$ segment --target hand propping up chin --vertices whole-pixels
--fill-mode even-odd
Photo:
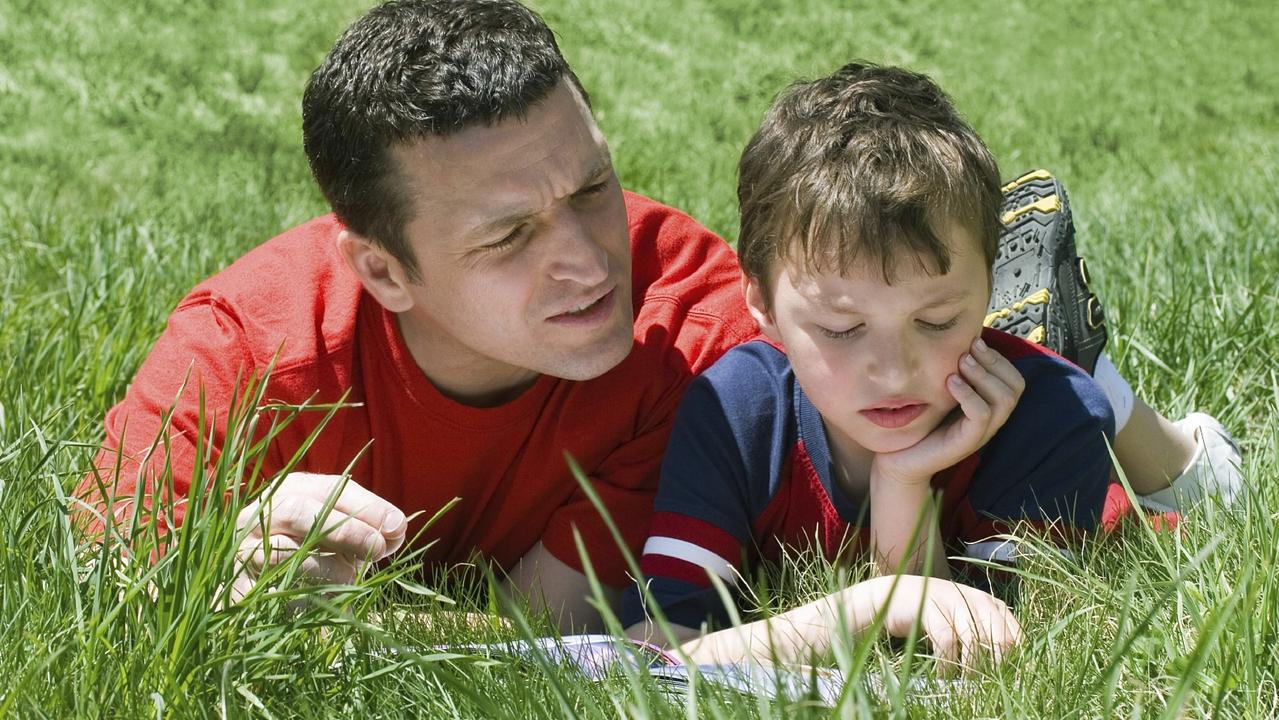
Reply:
[[[1025,382],[1018,370],[1004,357],[977,338],[959,360],[958,372],[947,377],[947,388],[958,405],[948,418],[915,445],[898,451],[876,455],[871,474],[902,484],[925,483],[936,473],[957,463],[984,445],[1005,423],[1015,407],[1025,387]]]

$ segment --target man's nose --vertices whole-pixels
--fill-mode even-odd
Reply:
[[[546,245],[547,259],[550,277],[556,280],[569,281],[588,286],[598,285],[607,279],[609,271],[609,258],[602,245],[592,233],[592,227],[571,209],[565,209],[558,214]]]

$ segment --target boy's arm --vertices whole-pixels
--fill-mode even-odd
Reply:
[[[793,386],[788,384],[783,355],[761,343],[750,343],[729,352],[716,366],[693,381],[683,398],[663,463],[660,483],[648,535],[639,564],[645,580],[644,592],[632,584],[623,595],[621,618],[624,625],[642,628],[656,606],[672,625],[699,629],[706,621],[726,625],[731,614],[712,579],[713,575],[731,590],[737,581],[744,550],[755,541],[752,523],[773,496],[783,464],[795,439],[792,405]]]
[[[1022,633],[1015,617],[1003,602],[980,590],[944,580],[917,576],[881,576],[855,585],[772,618],[701,635],[686,628],[677,628],[677,640],[685,640],[679,648],[693,664],[732,664],[752,662],[779,664],[807,663],[830,652],[836,634],[860,635],[879,620],[890,637],[906,637],[916,621],[941,662],[969,667],[977,657],[987,655],[998,661],[1011,646],[1019,642]],[[627,632],[632,638],[653,640],[652,626],[636,627]]]
[[[879,571],[886,574],[923,572],[944,578],[950,576],[945,552],[941,542],[930,480],[934,474],[963,460],[987,443],[1010,417],[1025,387],[1025,381],[1014,365],[978,338],[960,359],[958,371],[947,379],[947,388],[959,406],[953,415],[915,445],[896,452],[877,455],[872,464],[870,479],[871,541]]]

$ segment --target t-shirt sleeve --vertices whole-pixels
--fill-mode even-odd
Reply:
[[[977,544],[1021,521],[1052,528],[1055,535],[1068,536],[1096,529],[1112,468],[1108,444],[1114,437],[1114,414],[1104,394],[1092,378],[1078,368],[1054,356],[1042,355],[1019,359],[1016,363],[1026,380],[1026,390],[1005,425],[985,447],[970,486],[969,501],[976,520],[963,534],[965,543]]]
[[[728,625],[729,617],[724,595],[711,577],[718,577],[733,599],[741,573],[744,554],[754,543],[752,524],[760,509],[768,504],[787,444],[785,383],[760,361],[762,355],[776,352],[760,343],[752,343],[730,353],[712,371],[694,381],[684,399],[662,468],[662,475],[648,537],[640,560],[647,598],[632,584],[623,595],[621,620],[627,626],[641,621],[651,613],[646,600],[658,604],[669,622],[688,627]]]
[[[238,389],[255,367],[233,312],[207,296],[186,299],[171,315],[164,331],[137,372],[123,399],[108,411],[105,421],[105,439],[76,494],[90,507],[79,518],[85,531],[91,534],[102,531],[100,513],[110,513],[119,518],[131,508],[135,492],[140,489],[144,507],[152,509],[159,500],[165,509],[156,518],[166,528],[169,518],[180,525],[185,509],[181,499],[186,496],[197,470],[195,466],[201,431],[208,444],[202,451],[206,468],[217,461],[226,436],[229,410],[234,404]],[[169,497],[170,477],[173,497]]]

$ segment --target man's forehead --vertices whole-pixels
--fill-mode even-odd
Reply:
[[[447,208],[453,215],[460,210],[475,223],[527,208],[578,189],[578,185],[609,166],[609,158],[602,134],[575,92],[561,86],[543,101],[533,106],[525,117],[509,119],[495,125],[468,128],[448,136],[424,138],[396,149],[393,153],[418,215]]]

